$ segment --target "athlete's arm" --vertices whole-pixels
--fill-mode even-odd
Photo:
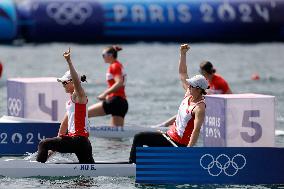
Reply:
[[[190,140],[188,144],[188,147],[191,147],[195,145],[198,139],[201,127],[203,123],[205,115],[205,104],[203,103],[201,103],[195,107],[193,111],[194,115],[195,115],[194,124],[194,128],[190,138]]]
[[[174,116],[170,118],[161,124],[161,126],[168,127],[174,123],[176,119],[176,115],[174,115]]]
[[[123,76],[119,75],[118,75],[114,77],[115,82],[114,85],[113,85],[102,93],[102,94],[98,96],[98,99],[103,100],[105,99],[107,95],[116,91],[121,87],[124,85],[124,80]]]
[[[188,87],[188,83],[186,82],[186,79],[190,78],[188,76],[186,62],[186,53],[189,49],[190,48],[189,45],[185,44],[184,44],[180,46],[180,51],[179,68],[179,73],[180,79],[182,83],[183,88],[187,91]]]
[[[71,58],[71,56],[70,47],[69,50],[63,54],[63,55],[67,62],[69,67],[70,72],[72,79],[72,81],[74,85],[76,97],[77,100],[78,98],[78,103],[86,103],[87,99],[85,92],[81,85],[81,81],[72,63]]]
[[[232,92],[227,81],[223,78],[222,79],[220,82],[216,82],[218,83],[218,87],[225,93],[222,94],[232,94]]]
[[[67,112],[64,116],[64,117],[60,125],[60,127],[58,133],[58,137],[62,135],[65,135],[67,131],[68,127],[68,117]]]
[[[121,87],[124,85],[124,78],[125,80],[123,73],[123,71],[121,67],[116,65],[117,64],[113,64],[112,66],[111,64],[110,70],[109,70],[112,75],[114,75],[114,79],[115,83],[109,88],[105,90],[102,94],[97,97],[100,100],[104,100],[107,96],[108,95],[111,93],[115,92]]]

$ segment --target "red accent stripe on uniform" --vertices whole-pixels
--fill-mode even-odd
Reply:
[[[85,124],[86,114],[86,104],[83,104],[75,103],[75,109],[74,120],[75,128],[75,132],[74,134],[78,136],[78,135],[80,136],[84,136],[88,137],[90,133],[86,132],[85,128],[86,122]]]

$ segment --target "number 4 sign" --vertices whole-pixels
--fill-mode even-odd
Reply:
[[[210,95],[206,96],[206,114],[203,126],[203,138],[204,146],[211,146],[220,147],[224,146],[231,147],[274,147],[275,143],[275,97],[273,96],[256,94],[234,94],[230,95]]]
[[[48,121],[57,121],[61,119],[64,115],[65,109],[65,102],[70,98],[65,92],[61,84],[57,82],[56,78],[50,77],[43,77],[41,78],[9,78],[7,81],[7,110],[9,116],[13,116],[34,119]]]

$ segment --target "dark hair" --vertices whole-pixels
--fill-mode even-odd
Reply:
[[[112,58],[115,58],[116,60],[117,56],[118,53],[117,52],[122,50],[122,48],[121,47],[117,45],[113,45],[113,46],[108,47],[104,50],[106,50],[106,53],[110,54],[114,57]]]
[[[212,63],[208,61],[204,61],[200,63],[200,68],[203,72],[204,71],[209,74],[214,74],[216,71],[216,69],[214,68]]]
[[[203,89],[202,90],[202,94],[205,95],[208,93]]]
[[[83,82],[87,82],[86,77],[86,75],[82,75],[81,78],[82,83]]]

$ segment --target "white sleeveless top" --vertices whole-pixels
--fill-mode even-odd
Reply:
[[[192,113],[193,109],[199,104],[201,103],[205,103],[204,99],[203,99],[196,103],[192,102],[190,102],[190,98],[192,98],[192,96],[187,96],[189,97],[185,97],[181,103],[180,107],[179,107],[175,122],[174,123],[167,132],[168,135],[176,142],[180,144],[184,144],[187,145],[190,139],[191,134],[194,128],[194,116]]]

